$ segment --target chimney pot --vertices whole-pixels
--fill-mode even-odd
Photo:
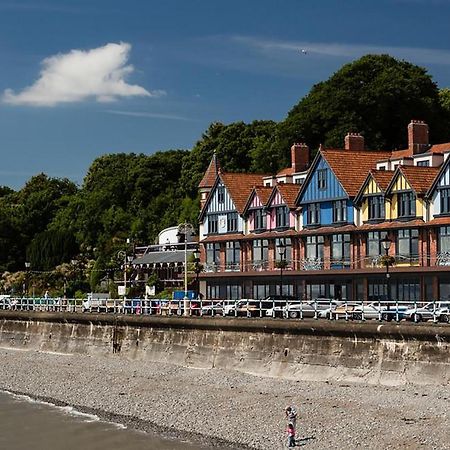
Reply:
[[[363,151],[364,149],[364,137],[359,133],[349,132],[345,137],[344,142],[344,146],[345,150],[358,151]]]

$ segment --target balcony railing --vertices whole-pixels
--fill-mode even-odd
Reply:
[[[382,254],[375,256],[365,256],[361,258],[353,260],[346,258],[323,258],[309,257],[296,260],[287,260],[285,266],[283,266],[283,271],[310,271],[333,270],[368,269],[380,269],[385,267]],[[256,260],[243,263],[204,263],[204,272],[210,273],[215,272],[253,272],[272,271],[275,273],[280,271],[279,261],[267,260]],[[408,267],[417,266],[421,264],[427,265],[430,259],[426,256],[419,257],[419,255],[398,255],[394,257],[394,262],[390,265],[394,267]],[[450,266],[450,252],[444,252],[439,254],[434,265],[445,266]]]

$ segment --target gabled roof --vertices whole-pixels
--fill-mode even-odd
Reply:
[[[377,161],[389,158],[391,152],[381,151],[355,151],[340,149],[330,149],[320,148],[315,158],[307,176],[297,197],[297,202],[306,188],[310,180],[321,157],[323,157],[349,197],[354,197],[356,196],[370,169],[375,169]]]
[[[379,170],[375,169],[371,169],[367,175],[365,180],[361,186],[355,198],[355,203],[359,202],[364,194],[364,191],[370,180],[373,179],[379,188],[381,192],[385,192],[394,174],[394,171]]]
[[[440,171],[440,169],[436,167],[412,166],[406,166],[400,165],[396,170],[393,177],[386,190],[386,192],[390,192],[396,180],[401,173],[404,176],[406,180],[417,195],[421,196],[425,195],[430,188]]]
[[[270,186],[255,186],[250,193],[247,200],[243,213],[245,214],[248,210],[250,207],[254,197],[258,196],[263,206],[266,206],[272,192],[274,188]]]
[[[276,185],[275,185],[273,190],[268,201],[268,204],[272,200],[277,190],[280,194],[286,205],[290,209],[296,209],[296,200],[301,188],[300,184],[288,183],[281,183]]]
[[[376,167],[376,161],[390,156],[390,152],[378,151],[357,151],[328,149],[324,149],[321,153],[327,162],[344,189],[350,197],[356,196],[369,170]]]
[[[219,177],[227,189],[233,201],[238,212],[242,214],[246,205],[249,196],[254,186],[262,185],[263,181],[263,177],[268,176],[265,174],[256,174],[234,173],[219,173]]]
[[[214,152],[209,165],[202,179],[199,184],[198,188],[209,188],[213,187],[220,169],[220,163],[215,152]]]

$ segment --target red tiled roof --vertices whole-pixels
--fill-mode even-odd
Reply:
[[[295,173],[293,168],[292,167],[288,167],[279,171],[276,175],[277,177],[286,176],[291,176]]]
[[[198,188],[212,188],[216,180],[218,172],[220,168],[220,164],[218,159],[215,153],[214,153],[209,165],[202,179],[199,184]]]
[[[237,210],[241,215],[244,210],[249,196],[254,186],[262,185],[262,178],[268,175],[264,174],[257,174],[235,173],[229,173],[221,172],[220,176],[230,195]]]
[[[425,195],[431,186],[436,177],[440,171],[440,169],[436,167],[409,166],[400,166],[400,170],[404,175],[406,179],[411,186],[414,191],[419,195]]]
[[[438,144],[432,145],[428,152],[437,153],[442,153],[446,151],[450,151],[450,143],[440,143],[442,144]]]
[[[412,150],[408,148],[409,149],[397,150],[392,151],[391,155],[389,159],[401,159],[406,157],[410,157],[413,155],[413,151]]]
[[[284,201],[289,209],[295,209],[296,207],[295,202],[301,188],[300,184],[288,183],[281,183],[276,185],[276,187],[279,191]]]
[[[372,169],[370,173],[382,191],[384,192],[390,183],[395,172],[391,171]]]
[[[263,205],[266,205],[269,199],[271,192],[272,194],[273,187],[269,186],[256,186],[255,188],[255,192],[258,197]]]
[[[322,149],[321,153],[328,163],[330,167],[349,196],[352,197],[356,196],[362,184],[365,180],[370,169],[374,169],[378,160],[386,159],[390,157],[390,152],[378,151],[356,151],[332,149]]]
[[[299,234],[296,230],[290,229],[288,230],[280,231],[272,230],[259,233],[250,233],[246,235],[245,235],[244,239],[263,239],[274,238],[285,237],[298,236]]]

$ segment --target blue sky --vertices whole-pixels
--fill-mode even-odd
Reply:
[[[313,84],[327,78],[342,65],[367,53],[388,53],[426,67],[440,87],[450,86],[450,0],[352,0],[338,1],[302,0],[229,0],[225,1],[205,0],[72,0],[0,0],[0,149],[1,155],[0,184],[19,189],[33,175],[42,172],[55,177],[67,177],[80,184],[93,159],[105,153],[124,152],[151,153],[157,150],[191,148],[212,121],[230,122],[263,119],[281,120],[298,100],[307,93]]]

